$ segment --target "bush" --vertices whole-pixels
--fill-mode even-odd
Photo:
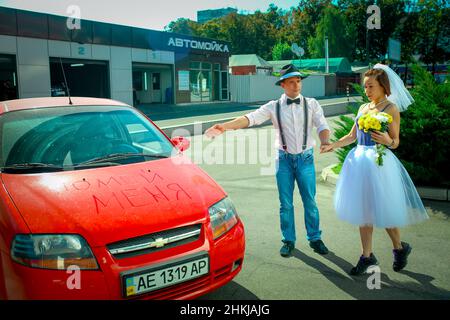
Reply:
[[[400,145],[394,152],[403,164],[410,175],[415,184],[438,187],[450,187],[450,176],[448,166],[450,143],[450,75],[444,83],[438,84],[430,73],[415,64],[412,68],[415,86],[411,93],[416,101],[406,111],[401,113],[400,140]],[[333,135],[333,141],[337,141],[350,131],[354,123],[354,118],[346,116],[340,116],[336,122],[338,126]],[[356,144],[352,144],[344,148],[339,148],[336,152],[341,167],[348,153]],[[355,84],[354,88],[363,98],[364,102],[369,102],[362,86]],[[352,109],[348,107],[356,116],[357,109]]]
[[[444,83],[438,84],[430,73],[417,65],[413,65],[412,68],[415,86],[411,93],[415,101],[406,111],[401,113],[400,147],[394,152],[402,162],[416,184],[440,187],[450,187],[450,180],[448,166],[450,143],[450,77]]]

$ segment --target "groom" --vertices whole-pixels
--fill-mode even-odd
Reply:
[[[314,251],[320,254],[327,254],[328,250],[321,238],[321,231],[319,225],[319,213],[315,199],[316,191],[316,182],[313,151],[315,140],[312,135],[314,125],[316,128],[321,141],[321,149],[330,144],[329,139],[330,131],[321,107],[317,100],[305,97],[300,94],[302,87],[302,79],[307,78],[294,65],[290,64],[283,67],[280,72],[281,78],[275,83],[285,89],[279,100],[271,101],[252,112],[228,122],[214,125],[206,131],[206,135],[213,136],[221,134],[227,130],[234,130],[259,125],[270,119],[277,130],[275,145],[278,149],[277,169],[276,177],[280,203],[280,222],[283,244],[280,250],[280,255],[284,257],[290,257],[295,247],[296,235],[294,217],[293,194],[296,181],[303,202],[305,223],[307,232],[307,238]]]

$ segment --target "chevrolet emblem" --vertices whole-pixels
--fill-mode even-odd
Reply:
[[[158,238],[154,240],[151,245],[153,247],[160,248],[164,246],[164,245],[168,243],[168,239],[166,238]]]

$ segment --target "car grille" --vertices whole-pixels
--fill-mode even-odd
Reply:
[[[151,253],[157,251],[175,247],[196,241],[200,238],[201,228],[201,224],[197,224],[197,225],[182,227],[159,232],[135,238],[124,240],[107,245],[107,248],[114,258],[124,258]]]

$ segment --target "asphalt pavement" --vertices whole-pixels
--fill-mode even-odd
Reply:
[[[224,188],[234,202],[245,227],[246,235],[246,253],[242,271],[231,283],[201,298],[211,300],[258,300],[295,300],[374,299],[390,300],[397,299],[450,299],[450,208],[447,202],[423,201],[431,218],[426,222],[401,229],[402,240],[410,243],[413,248],[407,267],[402,272],[393,272],[392,267],[392,245],[385,230],[374,229],[374,251],[380,263],[380,272],[359,277],[348,276],[348,272],[357,261],[361,252],[358,228],[337,219],[333,206],[334,185],[321,181],[319,177],[322,169],[338,161],[334,153],[329,153],[320,155],[316,146],[315,157],[317,184],[317,201],[321,218],[322,238],[330,250],[330,254],[322,256],[313,252],[306,240],[302,204],[297,187],[294,195],[297,238],[296,249],[292,258],[282,258],[279,254],[281,235],[279,225],[279,206],[277,190],[274,176],[260,170],[268,168],[267,159],[260,155],[269,155],[273,148],[271,139],[264,139],[264,130],[270,136],[271,126],[254,129],[256,136],[261,137],[258,148],[253,147],[248,143],[244,151],[246,158],[245,164],[238,163],[239,154],[242,150],[233,137],[220,140],[208,141],[202,136],[192,137],[192,146],[198,155],[193,159]],[[226,154],[234,153],[235,163],[230,159],[226,160]],[[245,129],[239,132],[242,136],[252,136]],[[203,157],[198,157],[199,144],[202,145]],[[255,154],[259,155],[257,163],[251,163]],[[337,117],[328,118],[330,125]],[[215,155],[217,159],[215,164],[210,155]],[[220,160],[222,155],[226,161]]]
[[[392,267],[392,245],[386,231],[375,228],[373,239],[375,253],[380,263],[379,268],[375,273],[357,277],[349,276],[348,272],[357,261],[361,252],[358,228],[337,219],[333,206],[334,185],[320,179],[321,170],[338,161],[334,153],[319,154],[317,146],[315,152],[317,191],[316,199],[320,211],[322,238],[330,250],[330,254],[322,256],[313,252],[306,241],[302,202],[296,187],[294,197],[297,237],[296,248],[292,257],[283,259],[278,253],[282,244],[279,223],[279,201],[274,174],[273,151],[273,140],[274,130],[270,125],[230,132],[212,141],[201,135],[191,136],[191,147],[185,153],[222,186],[234,202],[246,230],[246,252],[242,271],[234,280],[210,294],[203,296],[201,300],[361,300],[372,299],[393,300],[450,299],[450,207],[448,202],[423,200],[431,219],[426,222],[401,229],[402,240],[410,243],[413,248],[407,267],[402,272],[393,272]],[[193,106],[175,106],[170,109],[142,109],[161,127],[181,127],[193,121],[208,123],[243,114],[261,105],[228,104]],[[336,116],[326,117],[333,130]],[[339,99],[334,98],[329,102],[320,101],[322,105],[339,103]]]

